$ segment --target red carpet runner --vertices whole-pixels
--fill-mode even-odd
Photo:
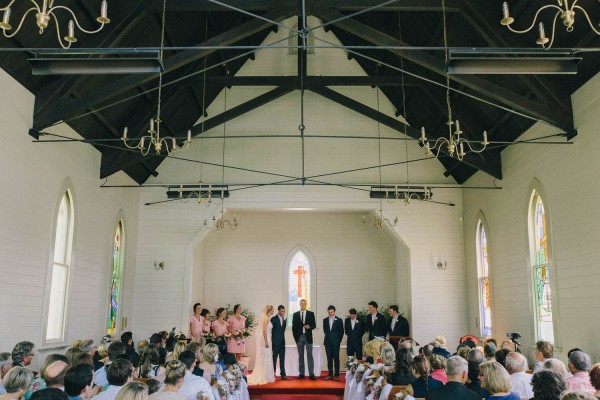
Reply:
[[[262,385],[250,386],[249,391],[251,398],[255,399],[268,400],[336,400],[338,396],[343,396],[345,384],[345,374],[340,375],[340,381],[326,381],[321,378],[327,377],[326,372],[318,380],[314,381],[307,378],[299,380],[294,377],[287,381],[278,381],[273,383]],[[317,397],[316,395],[322,395]]]

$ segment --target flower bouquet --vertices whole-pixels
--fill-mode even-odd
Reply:
[[[374,374],[372,374],[365,378],[364,383],[365,393],[368,394],[372,391],[374,387],[377,380],[377,376]]]
[[[347,360],[346,366],[346,370],[351,372],[353,374],[355,373],[357,368],[359,364],[357,359],[355,357],[351,356],[349,356]]]
[[[211,331],[210,331],[202,334],[202,338],[203,336],[207,342],[210,340],[216,339],[215,338],[214,333]]]
[[[228,385],[228,390],[230,395],[232,395],[235,390],[239,390],[239,386],[236,384],[236,380],[235,375],[231,373],[231,371],[227,370],[224,375]]]
[[[238,360],[238,364],[237,364],[243,376],[246,376],[247,374],[247,364],[245,362],[239,361]]]
[[[228,398],[229,393],[228,389],[228,385],[227,383],[220,380],[218,380],[214,383],[213,387],[217,389],[219,398],[219,400],[227,400]]]
[[[368,366],[366,363],[361,365],[357,368],[355,375],[355,380],[357,384],[361,382],[362,380],[362,378],[368,367]]]

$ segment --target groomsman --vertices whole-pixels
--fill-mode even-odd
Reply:
[[[324,318],[323,322],[324,338],[324,342],[326,353],[328,368],[328,375],[324,380],[330,380],[332,379],[339,380],[340,368],[340,363],[339,356],[340,346],[344,333],[343,324],[342,320],[335,315],[336,308],[331,304],[328,308],[328,317]]]
[[[391,305],[389,308],[389,313],[391,317],[388,324],[388,331],[390,332],[390,336],[410,336],[409,321],[405,318],[399,314],[399,309],[397,305]]]
[[[373,340],[376,336],[385,339],[388,331],[387,324],[385,318],[382,314],[377,311],[379,305],[374,301],[368,302],[368,311],[369,313],[366,318],[367,327],[369,331],[369,341]]]
[[[314,363],[312,351],[313,339],[312,332],[316,327],[316,321],[314,313],[306,309],[307,305],[306,300],[302,299],[300,302],[300,311],[293,313],[292,330],[297,347],[299,359],[299,372],[298,379],[303,379],[305,376],[304,354],[305,348],[307,353],[309,374],[311,380],[316,380],[314,373]]]
[[[287,380],[291,379],[286,376],[285,367],[285,331],[287,323],[285,317],[285,307],[282,305],[278,305],[278,314],[271,318],[272,327],[272,338],[271,338],[273,358],[273,367],[275,372],[276,368],[277,358],[279,357],[281,380]]]
[[[364,334],[365,330],[365,324],[357,318],[357,310],[353,308],[349,310],[349,317],[345,319],[345,333],[347,336],[347,356],[353,356],[357,359],[362,359],[362,338]]]

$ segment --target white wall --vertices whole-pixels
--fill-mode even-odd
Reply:
[[[0,69],[0,116],[3,144],[0,151],[0,185],[3,189],[0,203],[0,351],[11,351],[16,342],[30,340],[40,347],[42,342],[45,290],[51,259],[53,229],[64,180],[71,179],[75,210],[75,221],[72,276],[69,295],[66,337],[68,342],[89,337],[98,341],[105,333],[105,322],[108,303],[112,242],[119,212],[123,211],[126,233],[126,274],[124,278],[123,317],[130,317],[132,298],[131,294],[136,250],[138,210],[138,195],[136,190],[99,188],[98,170],[101,155],[89,145],[72,143],[48,144],[34,144],[27,132],[32,123],[34,96]],[[75,136],[66,126],[57,126],[52,131]],[[35,358],[34,365],[43,361],[43,354]],[[123,176],[116,176],[115,181],[127,182]]]
[[[600,77],[596,76],[573,95],[575,122],[579,135],[572,145],[531,145],[513,146],[502,152],[504,180],[499,184],[504,188],[499,191],[464,191],[465,227],[465,247],[467,268],[469,331],[479,333],[474,321],[478,315],[475,237],[478,211],[482,212],[487,220],[491,262],[490,268],[493,299],[492,306],[493,333],[496,338],[503,338],[507,332],[519,331],[523,336],[522,344],[528,346],[535,343],[530,291],[531,279],[529,275],[529,249],[527,235],[527,209],[532,183],[537,179],[542,186],[551,238],[550,266],[554,268],[558,293],[552,293],[556,319],[560,333],[554,340],[564,351],[555,355],[565,360],[568,349],[578,347],[591,354],[597,362],[600,358],[600,353],[594,333],[600,328],[600,323],[595,316],[600,306],[600,271],[598,267],[600,231],[600,216],[598,202],[600,171],[597,167],[597,158],[600,146],[597,130],[600,119],[598,112],[600,105]],[[528,139],[556,133],[553,129],[538,123],[522,137]],[[491,184],[491,178],[479,173],[467,183],[472,185]],[[532,362],[532,350],[526,346]]]

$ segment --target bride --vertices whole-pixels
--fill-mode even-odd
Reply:
[[[256,385],[265,384],[271,382],[275,382],[275,375],[273,365],[271,338],[272,325],[270,319],[274,312],[274,307],[271,305],[266,305],[263,310],[264,314],[258,325],[257,332],[259,335],[256,341],[256,360],[252,373],[248,378],[248,385]]]

